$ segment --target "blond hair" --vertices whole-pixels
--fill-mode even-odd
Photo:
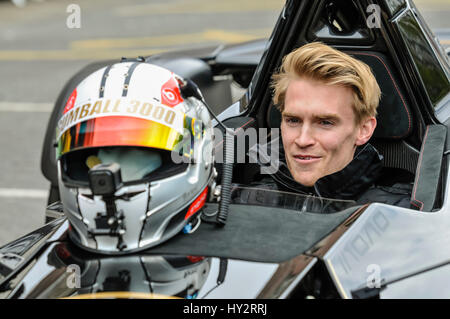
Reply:
[[[341,85],[352,89],[353,97],[353,107],[356,123],[360,123],[364,119],[372,116],[376,116],[376,110],[379,103],[381,92],[377,82],[368,65],[344,53],[322,43],[318,42],[313,42],[305,45],[293,51],[284,57],[279,72],[272,76],[272,82],[271,86],[274,91],[273,103],[283,112],[286,93],[289,83],[292,79],[307,78],[320,81],[329,85]]]

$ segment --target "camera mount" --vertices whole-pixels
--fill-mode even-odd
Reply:
[[[101,236],[109,236],[118,238],[117,248],[121,251],[126,248],[126,244],[123,241],[123,235],[125,234],[126,230],[123,211],[118,211],[115,201],[117,198],[115,194],[123,185],[121,176],[120,165],[116,163],[110,164],[99,164],[90,169],[88,175],[90,188],[94,196],[101,196],[106,205],[106,213],[98,212],[95,219],[96,229],[89,229],[89,233],[92,237]]]

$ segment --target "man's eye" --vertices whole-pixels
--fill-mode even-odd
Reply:
[[[335,124],[331,121],[327,120],[321,120],[319,123],[324,126],[331,126]]]
[[[288,124],[296,124],[300,121],[299,120],[295,118],[291,118],[287,117],[286,119],[285,117],[285,122]]]

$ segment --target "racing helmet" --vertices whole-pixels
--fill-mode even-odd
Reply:
[[[86,250],[108,254],[118,254],[138,251],[157,245],[182,231],[186,232],[200,220],[199,213],[205,202],[216,175],[213,163],[213,131],[209,112],[203,103],[201,94],[197,88],[196,94],[183,94],[187,81],[166,69],[141,61],[125,61],[104,67],[86,77],[74,90],[68,99],[56,129],[59,192],[64,212],[70,222],[69,235],[71,240]]]

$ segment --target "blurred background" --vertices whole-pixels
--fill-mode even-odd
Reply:
[[[47,124],[54,101],[67,80],[82,67],[96,60],[145,55],[171,50],[202,47],[214,44],[240,42],[269,36],[285,0],[66,0],[0,0],[0,152],[1,158],[0,181],[0,246],[43,225],[49,184],[42,174],[40,168],[41,149]],[[450,47],[450,0],[414,0],[432,29],[445,47]],[[80,21],[72,19],[79,9]]]

